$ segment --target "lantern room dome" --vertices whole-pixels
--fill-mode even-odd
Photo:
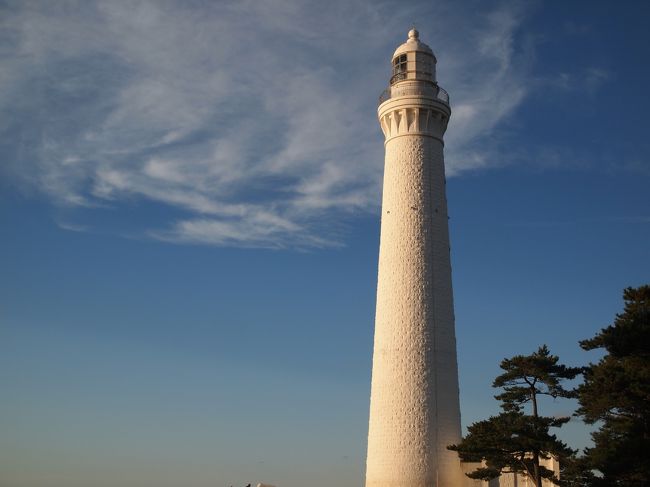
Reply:
[[[420,52],[428,54],[435,58],[435,55],[430,47],[419,40],[419,32],[415,29],[411,29],[408,33],[408,40],[397,48],[393,55],[393,58],[405,53],[410,52]]]

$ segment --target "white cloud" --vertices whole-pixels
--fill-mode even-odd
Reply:
[[[452,116],[446,138],[448,174],[453,175],[463,171],[486,166],[497,166],[503,164],[498,147],[494,142],[497,127],[521,104],[528,91],[529,61],[532,56],[529,52],[515,49],[515,38],[529,12],[520,3],[507,3],[501,5],[481,18],[474,18],[462,36],[453,39],[442,61],[452,58],[449,86],[453,86],[452,95]]]
[[[594,94],[599,89],[606,83],[612,79],[612,73],[604,68],[596,67],[591,66],[583,69],[576,70],[570,73],[566,72],[562,72],[548,77],[535,80],[540,87],[547,88],[553,88],[568,91],[584,91],[590,94]]]
[[[528,13],[522,5],[506,3],[484,11],[457,10],[454,4],[401,6],[372,2],[283,2],[214,2],[195,7],[182,2],[88,2],[16,3],[2,12],[4,32],[0,53],[0,109],[5,119],[0,130],[13,141],[3,145],[7,174],[48,194],[56,202],[75,207],[124,206],[141,197],[178,210],[165,227],[142,229],[143,234],[171,241],[226,245],[277,247],[331,246],[341,244],[337,233],[322,225],[357,212],[374,212],[379,205],[383,150],[375,115],[377,97],[388,77],[389,57],[413,18],[418,18],[423,39],[439,54],[439,82],[451,91],[453,115],[447,138],[448,173],[501,164],[493,141],[496,127],[514,111],[527,94],[527,55],[516,49],[514,39]],[[603,77],[593,72],[594,84]]]

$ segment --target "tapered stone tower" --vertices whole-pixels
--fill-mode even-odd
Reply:
[[[381,221],[381,229],[366,479],[366,487],[459,487],[465,484],[457,454],[446,449],[447,445],[459,442],[461,435],[458,380],[443,151],[443,137],[451,112],[447,93],[436,84],[436,59],[431,49],[419,40],[419,33],[414,29],[408,33],[408,40],[395,51],[392,61],[393,70],[389,88],[382,95],[378,109],[379,121],[385,137],[385,164]]]

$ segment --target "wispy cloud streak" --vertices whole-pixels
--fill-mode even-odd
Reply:
[[[388,57],[413,17],[436,19],[418,26],[440,57],[440,84],[452,88],[453,116],[447,139],[449,174],[499,164],[491,138],[498,124],[510,115],[526,96],[527,57],[513,42],[528,12],[519,4],[505,4],[462,18],[463,31],[456,30],[460,20],[452,4],[437,8],[435,18],[426,6],[396,9],[384,2],[321,3],[284,0],[280,2],[177,2],[16,2],[2,11],[0,109],[4,173],[15,181],[44,192],[56,202],[73,208],[122,207],[139,198],[173,207],[175,216],[165,227],[143,229],[142,234],[174,242],[257,247],[299,247],[340,245],[341,240],[322,223],[343,219],[360,212],[376,211],[379,201],[383,157],[381,140],[374,116],[377,95],[388,76]],[[594,83],[603,77],[594,72]]]

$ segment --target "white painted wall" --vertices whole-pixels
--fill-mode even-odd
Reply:
[[[386,147],[372,380],[366,482],[366,487],[458,487],[466,484],[457,455],[445,447],[461,440],[461,431],[448,224],[442,139],[450,114],[448,106],[436,99],[431,83],[408,80],[393,85],[391,98],[379,106],[379,122],[386,137]]]

